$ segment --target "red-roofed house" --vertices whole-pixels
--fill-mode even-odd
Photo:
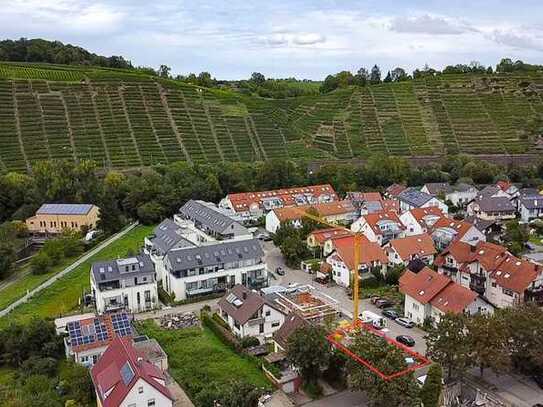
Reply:
[[[314,210],[321,218],[327,222],[335,224],[348,224],[356,218],[357,211],[354,207],[351,201],[345,200],[326,203],[293,207],[280,208],[271,210],[266,216],[266,230],[271,233],[276,233],[282,223],[287,222],[291,222],[296,227],[300,227],[305,212]]]
[[[436,258],[435,263],[438,267],[438,272],[449,276],[459,284],[474,291],[483,296],[493,305],[500,308],[518,304],[532,299],[543,304],[543,270],[541,266],[518,258],[509,253],[505,247],[487,242],[481,242],[474,246],[459,241],[452,244]]]
[[[327,257],[326,262],[332,266],[332,279],[339,285],[346,287],[350,287],[350,274],[354,267],[354,236],[346,236],[333,239],[333,247],[335,250],[331,255]],[[359,260],[360,264],[359,269],[360,274],[369,272],[372,268],[376,267],[380,268],[382,273],[385,273],[386,264],[389,262],[385,252],[377,243],[369,241],[365,236],[361,236],[361,240]]]
[[[442,215],[433,225],[430,232],[436,246],[439,250],[443,250],[455,241],[461,241],[473,245],[486,240],[485,234],[472,224],[464,220],[456,220]]]
[[[97,363],[91,370],[91,375],[96,393],[98,407],[127,407],[136,406],[173,407],[174,398],[166,386],[166,377],[160,369],[144,358],[143,354],[138,352],[134,346],[131,338],[118,338],[113,341]]]
[[[501,180],[496,183],[497,187],[511,198],[518,196],[519,190],[517,186],[508,181]]]
[[[333,187],[329,184],[288,188],[275,190],[256,192],[235,193],[229,194],[220,202],[219,206],[231,210],[244,217],[256,219],[269,211],[273,209],[293,206],[310,205],[321,203],[333,202],[339,199]]]
[[[420,234],[392,240],[387,244],[386,249],[388,255],[389,263],[396,265],[407,265],[411,260],[418,259],[429,265],[433,263],[436,252],[432,238],[427,234]]]
[[[396,212],[390,211],[386,212],[381,212],[373,213],[362,216],[351,225],[351,230],[355,232],[360,232],[371,241],[383,245],[392,239],[403,237],[405,234],[405,227],[398,216]]]
[[[395,183],[395,184],[390,185],[385,191],[385,197],[390,198],[390,199],[397,198],[400,193],[404,191],[407,187],[406,185],[400,184]]]
[[[444,215],[440,208],[433,206],[434,207],[414,208],[401,214],[400,217],[401,222],[406,226],[406,236],[416,235],[428,232],[437,220],[444,216]]]
[[[431,318],[435,323],[439,322],[441,316],[449,312],[457,314],[459,313],[474,314],[481,312],[492,312],[493,308],[484,301],[474,292],[455,283],[447,277],[437,273],[426,267],[416,274],[408,270],[401,275],[399,282],[399,289],[405,296],[404,312],[406,316],[418,324],[423,324],[427,318]]]
[[[331,239],[351,235],[352,233],[347,229],[340,227],[336,228],[329,228],[316,230],[310,233],[307,238],[307,245],[310,250],[315,250],[318,248],[322,251],[325,246],[325,242]],[[328,254],[325,250],[324,255]]]

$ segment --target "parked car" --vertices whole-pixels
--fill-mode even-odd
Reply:
[[[373,304],[375,304],[377,301],[382,299],[381,297],[377,296],[373,296],[370,298],[370,302]]]
[[[382,315],[388,318],[393,320],[397,319],[400,315],[399,314],[396,310],[392,309],[385,309],[382,311]]]
[[[275,270],[275,271],[278,275],[283,276],[286,274],[283,268],[281,267],[277,267]]]
[[[270,235],[266,233],[260,233],[257,235],[257,239],[264,241],[271,241],[272,239]]]
[[[404,317],[400,317],[396,319],[395,318],[395,322],[399,323],[398,324],[407,328],[413,328],[415,325],[415,323],[408,318]]]
[[[376,306],[381,309],[388,308],[394,306],[394,303],[391,301],[387,299],[380,299],[375,302],[375,304]]]
[[[409,347],[413,347],[415,345],[415,341],[411,336],[407,335],[400,335],[396,337],[396,341],[405,345]]]

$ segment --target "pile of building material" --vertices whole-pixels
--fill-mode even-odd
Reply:
[[[184,329],[193,327],[200,326],[200,321],[197,315],[191,311],[187,313],[183,313],[169,314],[164,316],[160,318],[160,327],[167,329]]]

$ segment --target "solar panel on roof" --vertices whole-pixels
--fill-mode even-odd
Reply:
[[[38,209],[37,214],[64,214],[68,215],[77,214],[83,215],[88,213],[93,206],[89,204],[44,204]]]

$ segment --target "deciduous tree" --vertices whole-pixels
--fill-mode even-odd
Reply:
[[[327,367],[331,353],[330,346],[326,338],[326,332],[322,326],[316,325],[307,325],[296,330],[289,338],[287,344],[287,358],[299,371],[306,383],[315,383],[322,371]]]

